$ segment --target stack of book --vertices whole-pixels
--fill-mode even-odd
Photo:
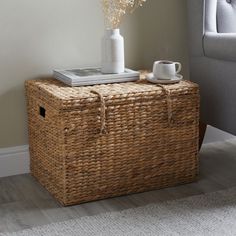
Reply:
[[[135,81],[139,79],[140,73],[129,69],[124,69],[126,70],[122,73],[118,74],[104,74],[102,73],[100,68],[79,68],[81,69],[61,70],[54,70],[53,74],[55,78],[61,81],[70,86],[81,86],[90,85],[103,84],[118,83]]]

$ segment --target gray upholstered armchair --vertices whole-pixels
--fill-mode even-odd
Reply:
[[[188,9],[190,53],[190,79],[196,82],[200,85],[201,97],[201,118],[204,123],[209,124],[223,130],[236,135],[236,0],[188,0]]]

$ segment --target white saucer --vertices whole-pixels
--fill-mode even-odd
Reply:
[[[157,79],[154,77],[153,73],[149,73],[146,77],[147,80],[152,83],[163,84],[172,84],[180,82],[183,78],[183,76],[179,74],[178,74],[173,78],[169,80]]]

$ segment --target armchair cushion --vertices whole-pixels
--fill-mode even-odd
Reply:
[[[236,0],[218,0],[217,5],[217,24],[218,32],[221,33],[236,33]]]
[[[217,33],[209,32],[205,34],[204,39],[204,52],[207,57],[228,61],[235,61],[236,63],[236,33]]]

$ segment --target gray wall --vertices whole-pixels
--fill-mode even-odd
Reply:
[[[26,113],[23,84],[25,80],[32,79],[51,74],[53,68],[69,68],[87,65],[99,65],[100,61],[100,41],[104,30],[102,13],[99,0],[5,0],[1,0],[0,9],[0,127],[0,147],[8,147],[22,145],[28,143],[27,136],[27,130]],[[184,65],[184,75],[188,78],[188,69],[186,28],[186,0],[147,0],[147,3],[135,13],[127,18],[121,28],[122,33],[125,38],[126,60],[126,66],[136,69],[140,68],[151,68],[153,61],[161,59],[169,59],[181,61]]]
[[[140,27],[142,34],[142,43],[141,50],[142,60],[141,62],[144,67],[148,68],[152,68],[153,61],[161,59],[167,59],[171,60],[180,61],[183,65],[183,75],[187,78],[189,77],[188,70],[188,51],[187,42],[188,44],[187,35],[187,0],[147,0],[147,6],[140,11]]]

